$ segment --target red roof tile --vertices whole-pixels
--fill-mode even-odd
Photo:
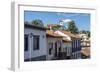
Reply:
[[[68,40],[67,38],[63,38],[63,41],[68,42],[72,42],[72,40]]]
[[[84,48],[86,49],[82,49],[81,52],[83,54],[86,56],[90,56],[90,48]]]
[[[55,31],[51,30],[46,30],[46,35],[49,36],[58,38],[62,38],[64,37],[60,35],[53,32]]]
[[[65,34],[78,39],[81,39],[81,37],[75,34],[73,34],[67,31],[63,30],[58,30]]]

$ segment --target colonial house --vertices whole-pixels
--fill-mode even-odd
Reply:
[[[66,59],[71,59],[72,49],[71,45],[72,41],[73,40],[68,40],[67,38],[63,37],[63,49],[64,51],[62,52],[66,54]]]
[[[62,51],[63,53],[62,44],[62,36],[59,35],[53,32],[55,31],[52,30],[48,30],[46,31],[47,41],[47,60],[60,59],[59,53],[60,54]]]
[[[71,40],[69,40],[63,36],[58,34],[57,34],[55,30],[48,30],[46,31],[47,35],[47,42],[48,56],[48,60],[53,59],[59,60],[60,59],[70,59],[71,53]]]
[[[46,28],[39,26],[27,24],[24,24],[24,59],[25,63],[27,61],[35,61],[46,60],[47,53],[46,40]]]
[[[70,44],[70,49],[71,47],[70,51],[71,55],[70,53],[72,59],[76,59],[81,58],[81,38],[77,35],[76,35],[64,30],[58,30],[55,32],[63,36],[64,36],[68,39],[72,41]]]
[[[71,57],[72,52],[72,48],[71,45],[72,41],[70,37],[70,36],[67,35],[61,32],[57,32],[62,29],[61,27],[63,27],[63,24],[48,24],[47,26],[51,29],[49,30],[53,30],[53,27],[58,27],[59,28],[60,27],[60,29],[54,29],[56,34],[58,34],[62,36],[63,36],[62,41],[63,45],[62,43],[63,48],[62,46],[63,52],[62,51],[63,55],[62,53],[63,57],[66,56],[66,59],[70,59]]]
[[[25,62],[30,61],[35,61],[48,60],[52,60],[67,59],[76,59],[81,58],[81,43],[80,45],[81,41],[80,43],[81,38],[77,35],[76,35],[64,30],[56,30],[48,29],[42,26],[38,26],[29,24],[24,24],[24,60]],[[58,24],[57,26],[59,26]]]

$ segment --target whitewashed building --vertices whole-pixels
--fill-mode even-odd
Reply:
[[[47,52],[46,36],[46,28],[38,26],[27,24],[25,24],[24,27],[24,59],[25,63],[27,61],[35,61],[46,60]]]
[[[66,59],[71,59],[72,49],[72,44],[71,46],[72,40],[68,40],[67,38],[63,38],[63,46],[62,44],[63,48],[64,51],[62,52],[65,52],[66,56]]]
[[[55,32],[63,36],[69,40],[70,40],[73,42],[69,43],[69,48],[66,49],[71,51],[70,52],[70,55],[72,59],[76,59],[81,58],[81,38],[77,35],[71,33],[64,30],[58,30]],[[69,51],[67,51],[67,55],[68,53]],[[68,45],[66,45],[67,46],[68,48]]]
[[[59,59],[57,58],[61,57],[59,55],[59,53],[63,51],[62,46],[62,36],[59,35],[53,32],[55,31],[51,30],[48,30],[46,31],[47,37],[47,60]]]
[[[72,54],[72,41],[70,36],[62,32],[60,31],[62,30],[57,30],[54,32],[62,36],[63,36],[63,53],[64,51],[66,55],[66,59],[70,59]]]

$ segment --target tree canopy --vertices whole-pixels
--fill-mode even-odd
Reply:
[[[44,26],[43,22],[41,21],[43,20],[37,19],[33,20],[32,20],[31,24],[39,26]]]
[[[56,30],[60,29],[61,26],[52,26],[53,31],[54,30]]]
[[[78,27],[76,25],[74,21],[72,21],[68,23],[68,31],[69,31],[74,34],[78,34],[79,30],[78,32]]]
[[[88,37],[90,37],[90,31],[83,30],[81,31],[80,32],[80,33],[87,34]]]

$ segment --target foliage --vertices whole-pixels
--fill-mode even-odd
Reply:
[[[56,30],[60,29],[61,26],[52,26],[53,31],[54,30]]]
[[[72,21],[68,23],[68,31],[69,31],[74,34],[78,34],[79,33],[78,28],[75,23],[76,22]]]
[[[43,22],[41,21],[43,20],[37,19],[33,20],[32,20],[31,24],[39,26],[44,26]]]
[[[88,37],[90,37],[90,31],[83,30],[81,31],[80,32],[80,33],[87,34]]]

